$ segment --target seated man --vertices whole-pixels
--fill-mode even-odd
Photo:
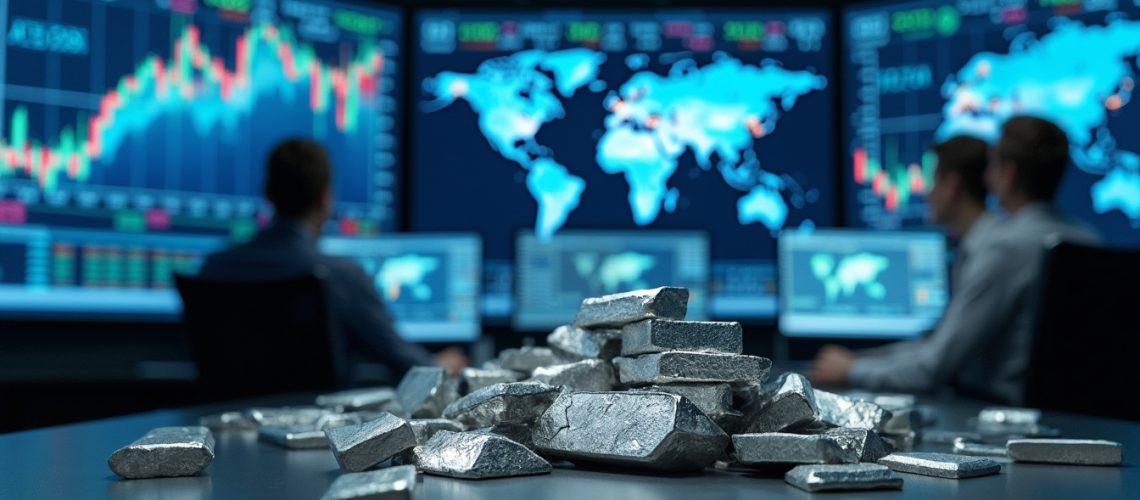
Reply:
[[[1037,284],[1045,244],[1055,238],[1091,244],[1098,240],[1095,234],[1061,216],[1050,203],[1070,162],[1067,135],[1052,122],[1030,117],[1014,117],[1004,124],[1000,141],[993,150],[983,177],[1009,216],[1006,220],[989,223],[974,237],[978,222],[966,227],[953,282],[954,290],[942,321],[929,337],[858,353],[828,345],[818,354],[810,377],[820,385],[847,384],[869,390],[916,392],[928,391],[950,382],[966,395],[1009,404],[1020,404],[1024,397],[1024,379],[1028,364]],[[952,177],[937,172],[931,200],[936,215],[944,212],[947,201],[958,197],[940,191],[939,185]],[[974,205],[979,201],[975,193],[967,204]],[[963,179],[948,184],[971,183]]]
[[[248,242],[208,256],[198,276],[205,279],[224,281],[256,281],[285,279],[318,272],[324,273],[329,305],[352,345],[364,349],[386,365],[396,378],[412,366],[437,364],[455,372],[466,365],[466,358],[457,348],[448,349],[433,357],[423,347],[403,341],[396,333],[393,320],[371,280],[354,261],[320,254],[316,242],[332,210],[333,198],[331,187],[332,170],[325,152],[318,143],[302,140],[288,140],[276,147],[267,161],[265,195],[276,211],[272,223]]]

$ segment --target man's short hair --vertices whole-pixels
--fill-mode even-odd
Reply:
[[[934,146],[932,150],[937,157],[938,161],[935,173],[936,177],[941,177],[947,173],[952,172],[957,173],[961,180],[961,185],[967,195],[973,200],[984,203],[986,199],[987,193],[984,178],[984,172],[989,160],[989,144],[977,138],[968,136],[956,136]]]
[[[273,205],[277,214],[288,216],[303,216],[318,207],[323,195],[330,185],[332,173],[327,154],[322,145],[310,140],[293,138],[284,141],[275,147],[268,157],[265,188],[266,196]]]
[[[1069,142],[1066,133],[1054,123],[1040,118],[1025,116],[1018,116],[1007,120],[1002,128],[1002,134],[995,153],[999,161],[1012,163],[1016,169],[1019,188],[1033,200],[1048,200],[1052,199],[1060,184],[1065,171],[1070,161]]]

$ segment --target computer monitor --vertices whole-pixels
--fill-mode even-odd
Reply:
[[[378,292],[395,318],[398,331],[406,340],[420,342],[451,342],[472,341],[480,337],[480,297],[482,240],[475,234],[401,234],[380,237],[364,238],[324,237],[319,244],[320,250],[332,255],[349,257],[357,261],[374,282]]]
[[[0,20],[5,37],[0,52],[0,216],[4,251],[0,251],[0,314],[105,315],[177,317],[179,300],[169,286],[171,269],[193,273],[206,253],[251,236],[271,215],[263,198],[264,164],[269,151],[285,137],[311,137],[324,145],[334,166],[335,207],[329,233],[366,235],[396,229],[398,69],[402,66],[402,15],[399,9],[346,0],[271,1],[52,1],[0,1]]]
[[[518,234],[516,242],[517,307],[513,317],[514,328],[525,331],[544,331],[572,322],[584,298],[664,286],[686,287],[691,291],[687,318],[693,320],[708,319],[709,241],[707,233],[687,231],[589,231],[565,230],[549,240],[541,239],[529,231]]]
[[[411,153],[411,230],[477,231],[487,242],[489,300],[497,314],[511,314],[506,300],[490,300],[510,293],[514,230],[528,226],[538,240],[548,241],[568,229],[642,230],[701,230],[710,233],[712,253],[710,312],[733,320],[776,317],[775,235],[788,227],[834,224],[832,203],[837,191],[834,165],[833,32],[830,12],[822,8],[680,9],[525,9],[419,10],[414,17],[412,91],[414,144]]]
[[[785,336],[804,336],[862,338],[902,338],[918,336],[934,327],[942,315],[948,300],[946,244],[942,234],[931,232],[903,232],[840,230],[818,230],[810,232],[787,232],[779,239],[781,308],[778,327]]]
[[[1069,136],[1073,161],[1056,196],[1061,209],[1093,226],[1113,245],[1140,246],[1140,142],[1140,111],[1130,102],[1135,84],[1135,64],[1140,51],[1140,3],[1129,1],[1069,1],[1009,2],[929,0],[870,4],[846,8],[843,17],[846,85],[844,89],[846,169],[847,224],[885,229],[924,224],[927,209],[923,197],[931,185],[935,159],[928,151],[932,143],[964,134],[995,142],[1006,119],[1017,114],[1029,114],[1055,121]]]

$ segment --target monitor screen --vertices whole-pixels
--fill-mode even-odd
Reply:
[[[369,238],[324,237],[320,242],[320,249],[327,254],[353,258],[374,281],[377,290],[396,320],[398,331],[406,340],[420,342],[469,341],[477,339],[481,333],[479,300],[481,280],[482,241],[477,235],[429,234],[409,234]]]
[[[783,335],[870,338],[900,338],[917,336],[934,327],[941,316],[948,301],[947,259],[945,238],[939,233],[842,230],[820,230],[812,232],[787,232],[779,239],[781,305],[779,327]]]
[[[832,31],[830,13],[822,9],[684,10],[469,10],[421,10],[414,19],[412,86],[413,123],[411,224],[413,230],[473,230],[486,236],[489,271],[510,273],[514,231],[527,227],[539,241],[549,241],[567,229],[600,230],[701,230],[709,232],[713,259],[710,313],[734,319],[775,316],[775,236],[786,227],[832,224],[834,200]],[[509,276],[487,276],[488,292],[509,294],[509,288],[492,290],[512,281]]]
[[[358,2],[325,0],[193,1],[57,0],[49,1],[0,1],[0,22],[5,36],[0,48],[0,298],[1,312],[156,314],[174,318],[179,306],[170,285],[170,270],[193,272],[206,254],[234,240],[247,239],[271,214],[262,198],[264,163],[271,148],[286,137],[310,137],[325,145],[334,168],[335,209],[329,231],[341,234],[371,234],[396,229],[396,71],[400,64],[401,18],[399,10]]]
[[[566,230],[549,239],[538,238],[531,230],[517,236],[517,305],[513,319],[514,328],[521,330],[547,330],[572,322],[584,298],[664,286],[686,287],[691,291],[687,319],[703,320],[708,318],[709,240],[706,233],[689,231],[588,231]]]
[[[1109,241],[1119,245],[1140,246],[1140,134],[1140,113],[1130,104],[1140,40],[1140,4],[1130,1],[1049,1],[1047,2],[951,1],[898,2],[849,8],[844,15],[846,122],[852,125],[845,140],[847,157],[845,178],[848,224],[880,229],[922,224],[927,211],[923,197],[931,185],[934,159],[927,149],[934,143],[963,133],[994,142],[1006,118],[1025,113],[1053,120],[1069,135],[1073,162],[1057,194],[1059,205],[1066,212],[1095,227]]]

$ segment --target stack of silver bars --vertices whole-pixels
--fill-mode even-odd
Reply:
[[[1103,441],[1057,439],[1059,431],[1040,425],[1040,412],[1031,409],[987,408],[977,418],[976,431],[925,430],[934,415],[908,395],[836,394],[812,388],[805,376],[790,372],[768,381],[771,360],[742,354],[742,331],[739,323],[686,321],[689,290],[667,287],[585,299],[573,324],[558,328],[548,336],[548,346],[504,350],[497,359],[452,377],[437,367],[416,367],[396,387],[353,390],[320,396],[311,407],[257,408],[202,417],[201,426],[157,428],[109,457],[110,468],[125,479],[197,475],[213,460],[213,432],[257,431],[260,441],[290,449],[330,448],[344,473],[332,485],[324,499],[409,498],[417,472],[464,479],[484,479],[550,473],[552,460],[588,467],[632,468],[663,473],[700,471],[709,467],[731,471],[790,466],[784,480],[806,491],[881,489],[901,489],[904,473],[959,479],[999,473],[1003,460],[1088,465],[1119,465],[1123,461],[1121,444]],[[919,440],[951,447],[954,453],[910,453]]]

